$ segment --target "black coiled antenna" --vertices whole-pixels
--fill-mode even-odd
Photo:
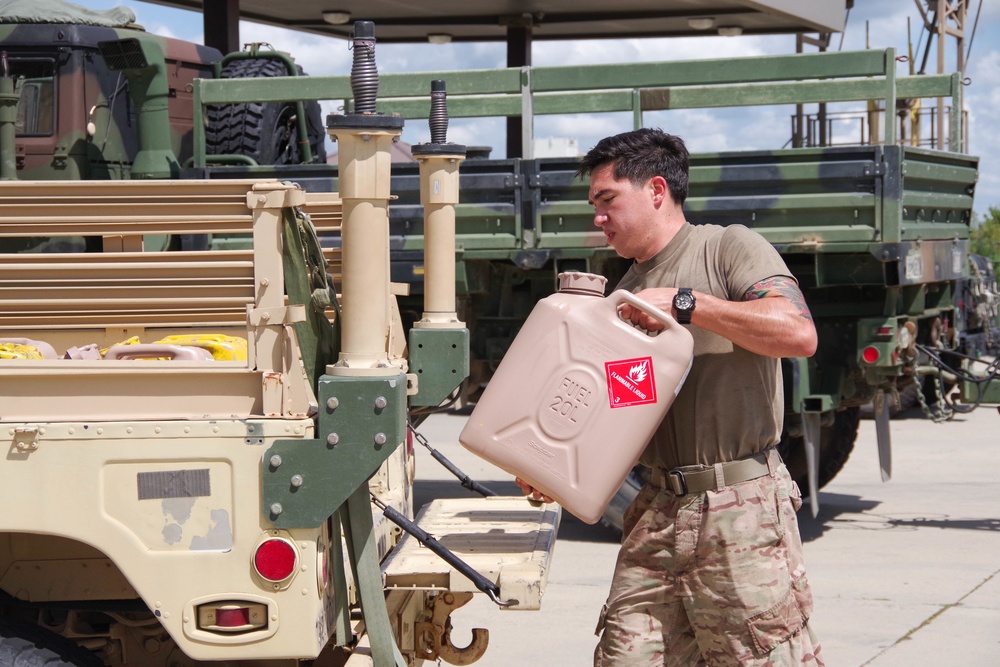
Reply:
[[[431,103],[429,119],[429,124],[432,143],[439,144],[447,143],[447,133],[449,121],[447,106],[447,94],[444,80],[433,80],[431,83]]]
[[[379,83],[375,55],[374,23],[370,21],[356,21],[352,37],[354,54],[351,75],[351,87],[355,102],[355,114],[376,113],[376,102]]]

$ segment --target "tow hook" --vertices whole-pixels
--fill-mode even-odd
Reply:
[[[452,629],[450,615],[454,610],[467,604],[473,597],[473,593],[448,591],[440,594],[428,602],[429,610],[424,612],[424,617],[430,615],[430,620],[419,621],[415,624],[417,651],[420,658],[426,660],[441,659],[452,665],[469,665],[480,659],[488,647],[489,635],[488,630],[477,628],[472,629],[472,640],[468,646],[463,648],[455,647],[451,642],[450,634]]]

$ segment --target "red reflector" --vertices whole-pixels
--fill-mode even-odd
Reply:
[[[892,334],[892,328],[887,326],[883,326],[876,329],[876,335],[888,336]]]
[[[225,609],[221,608],[216,611],[216,625],[222,627],[240,627],[250,625],[250,610],[246,608]]]
[[[257,549],[254,558],[254,566],[259,575],[265,579],[277,582],[288,578],[294,571],[296,556],[295,550],[287,541],[279,539],[270,539],[261,544]]]
[[[863,359],[866,363],[873,364],[877,362],[880,356],[878,349],[873,346],[868,346],[870,347],[865,348],[862,353]]]

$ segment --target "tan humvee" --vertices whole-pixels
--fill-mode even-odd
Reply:
[[[471,582],[415,544],[400,550],[400,531],[367,502],[368,489],[388,505],[412,517],[413,453],[404,445],[405,431],[391,433],[380,463],[370,471],[322,456],[354,446],[321,429],[337,408],[311,377],[299,332],[308,308],[285,297],[288,239],[282,226],[305,210],[321,234],[340,228],[343,203],[337,194],[308,195],[295,186],[269,181],[0,182],[0,237],[46,239],[50,252],[0,254],[0,338],[12,352],[0,359],[0,429],[9,443],[0,464],[0,486],[7,508],[0,516],[0,655],[13,654],[33,641],[44,656],[61,655],[64,664],[87,665],[295,664],[320,657],[318,664],[418,664],[424,659],[469,664],[486,648],[481,633],[466,650],[451,646],[449,613],[470,598]],[[437,500],[426,513],[429,528],[461,554],[481,532],[531,534],[526,547],[476,555],[475,569],[499,584],[501,600],[518,599],[517,608],[537,608],[558,521],[557,508],[533,508],[522,499]],[[165,234],[248,234],[253,250],[149,251],[153,238]],[[406,376],[407,366],[397,318],[390,317],[383,348],[394,371]],[[104,253],[64,252],[82,236],[102,239]],[[328,497],[346,478],[361,480],[348,501]],[[332,274],[339,272],[340,249],[325,249]],[[299,452],[310,452],[310,465],[295,467]]]

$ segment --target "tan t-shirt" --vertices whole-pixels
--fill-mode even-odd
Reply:
[[[779,360],[752,353],[715,334],[694,325],[686,325],[694,338],[694,360],[690,373],[676,399],[641,458],[643,464],[667,468],[696,464],[708,465],[744,458],[778,442],[781,435],[784,404]],[[634,292],[651,287],[684,287],[733,301],[740,301],[752,285],[771,276],[791,276],[781,256],[763,237],[741,225],[726,226],[685,224],[668,245],[646,262],[633,264],[616,288]]]

